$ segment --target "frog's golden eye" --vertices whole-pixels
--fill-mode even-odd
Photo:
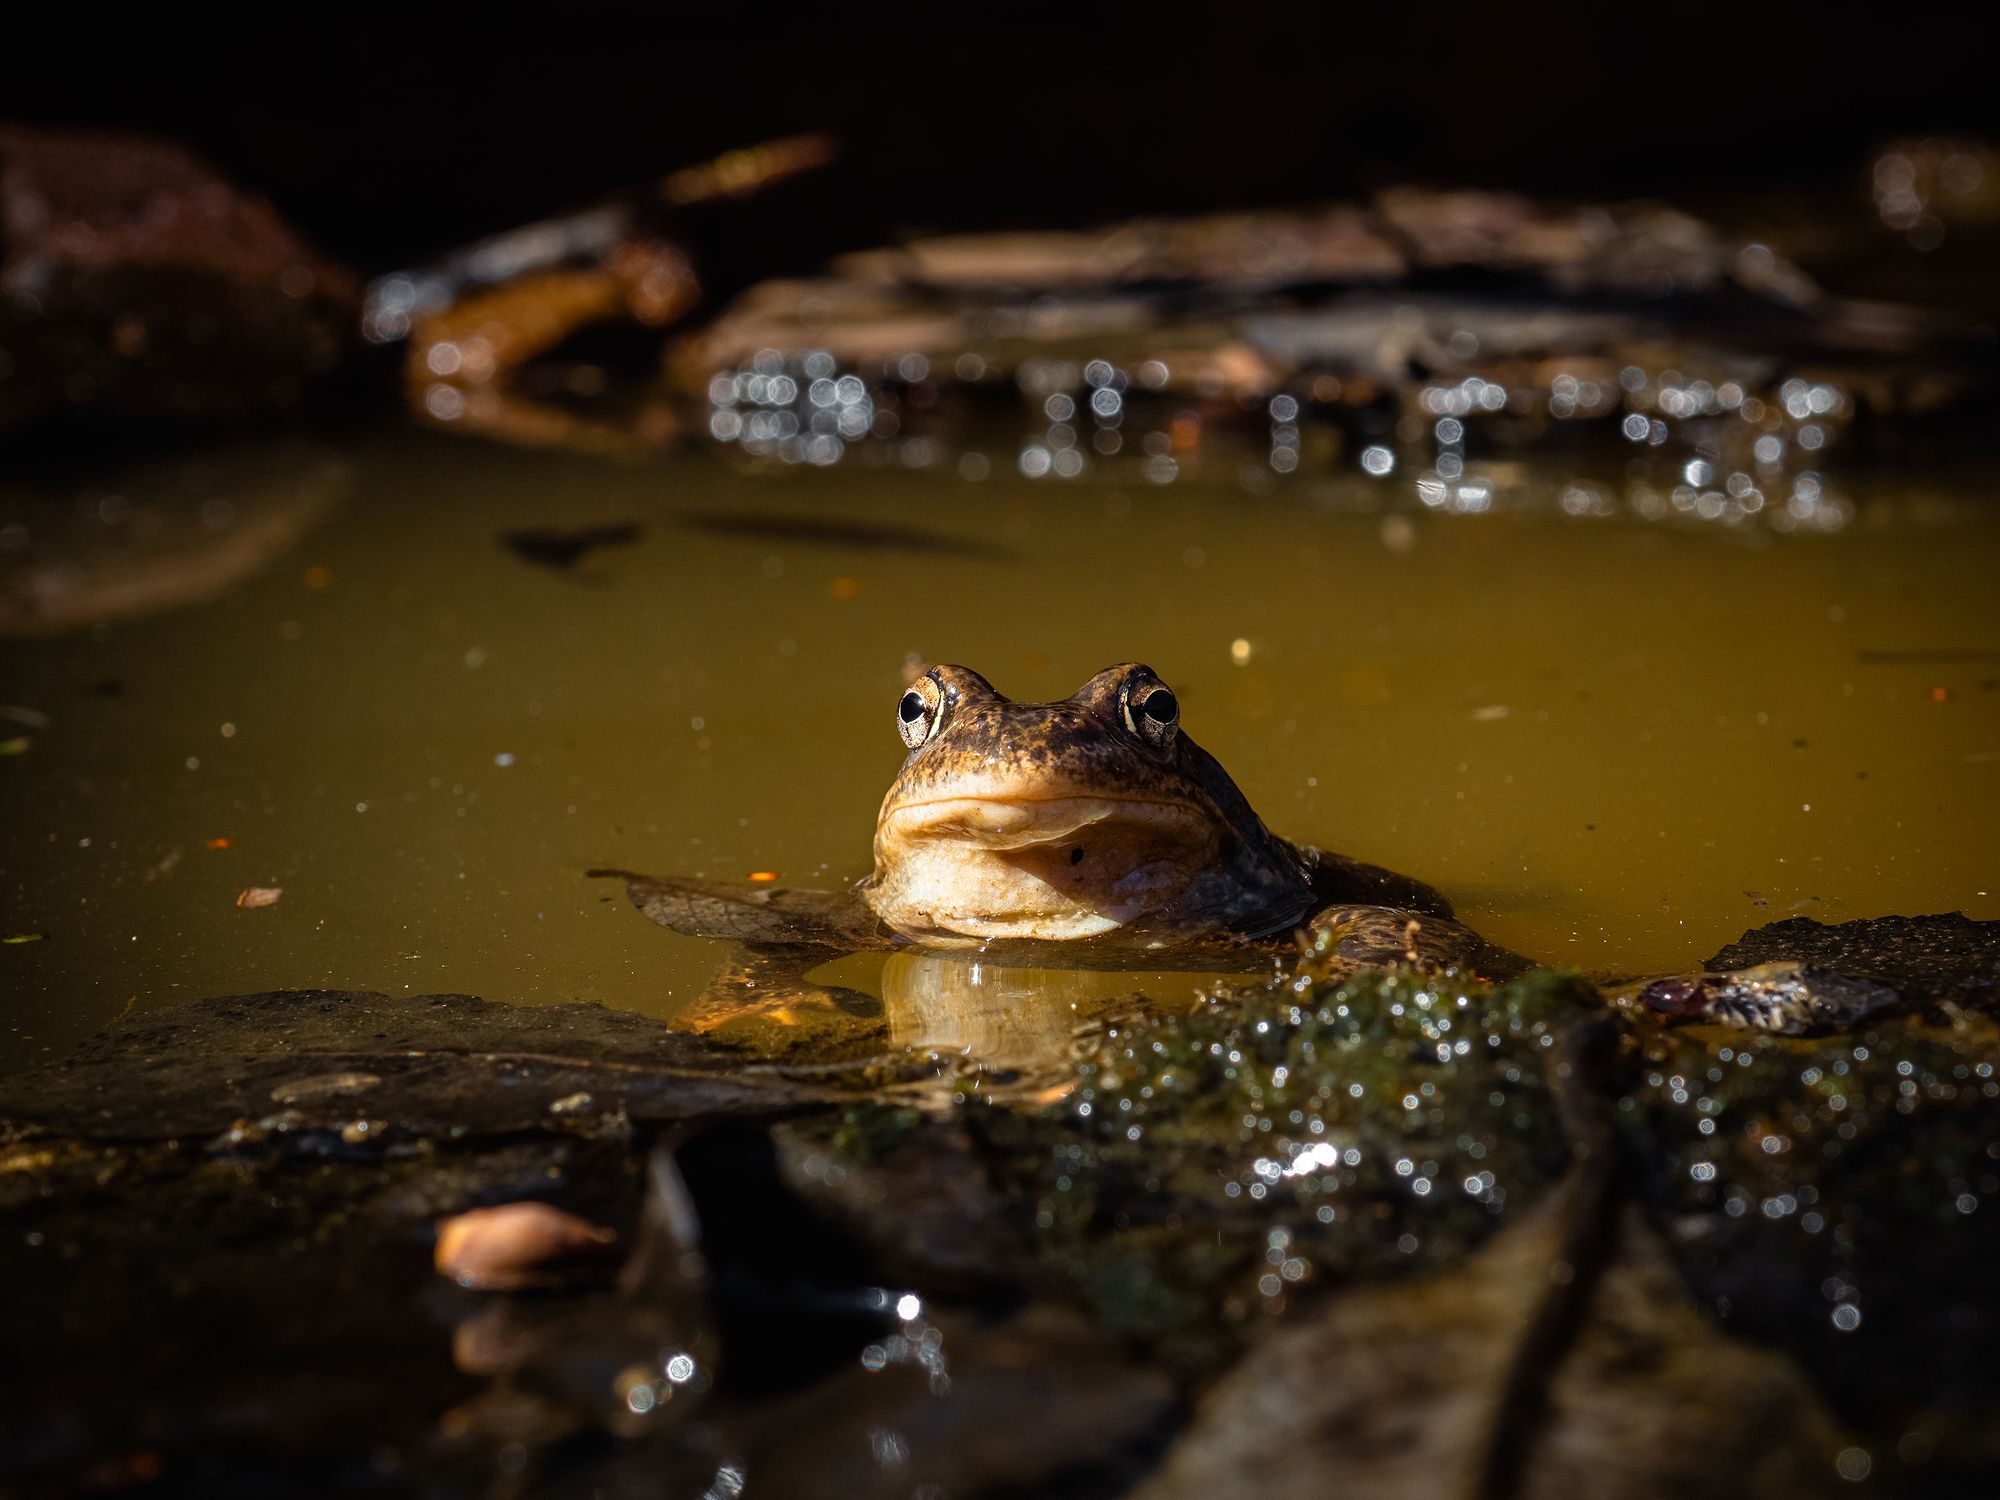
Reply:
[[[1155,748],[1164,750],[1171,745],[1178,730],[1179,708],[1175,693],[1156,680],[1144,680],[1130,686],[1125,693],[1123,709],[1126,727]]]
[[[942,718],[943,696],[937,683],[927,676],[914,683],[899,700],[897,711],[898,732],[906,746],[913,750],[924,744],[933,734]]]

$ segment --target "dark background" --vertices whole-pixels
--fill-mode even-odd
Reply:
[[[1046,224],[1347,194],[1396,179],[1489,185],[1580,196],[1668,195],[1690,202],[1773,192],[1860,193],[1866,148],[1890,134],[1938,131],[2000,135],[1990,47],[1946,11],[1899,5],[1743,6],[1657,3],[1586,7],[1386,5],[1286,12],[1243,6],[902,9],[854,4],[700,10],[569,2],[526,12],[471,6],[148,10],[134,15],[37,7],[38,34],[0,47],[0,115],[31,122],[140,128],[185,140],[271,199],[329,250],[375,271],[757,139],[810,129],[833,130],[847,146],[846,166],[814,199],[807,234],[854,243],[893,227]]]

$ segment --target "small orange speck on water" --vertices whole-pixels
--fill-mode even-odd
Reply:
[[[1048,669],[1051,664],[1051,656],[1047,651],[1036,649],[1024,652],[1023,663],[1026,669],[1032,671],[1042,671]]]
[[[779,871],[752,871],[747,878],[752,881],[765,883],[774,882],[779,878]]]
[[[1951,698],[1950,688],[1943,686],[1936,686],[1930,689],[1929,695],[1932,701],[1939,702],[1947,701]]]
[[[306,569],[302,576],[303,585],[309,589],[322,589],[332,582],[332,571],[324,566],[316,565]]]
[[[1190,414],[1175,418],[1170,427],[1170,439],[1174,449],[1183,451],[1195,447],[1199,441],[1200,431],[1200,420]]]
[[[206,846],[209,850],[225,850],[232,847],[233,840],[225,835],[207,839]]]
[[[861,584],[859,580],[852,577],[843,576],[833,579],[830,588],[831,596],[837,600],[851,600],[857,597],[861,591]]]

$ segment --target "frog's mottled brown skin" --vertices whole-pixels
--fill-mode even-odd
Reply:
[[[931,947],[967,947],[995,941],[1097,939],[1151,948],[1222,936],[1257,938],[1291,931],[1332,900],[1385,902],[1444,917],[1450,908],[1434,890],[1383,871],[1331,861],[1273,835],[1220,765],[1181,730],[1174,695],[1149,667],[1127,663],[1100,671],[1065,701],[1015,704],[967,667],[934,666],[914,683],[899,707],[917,741],[882,803],[874,841],[875,871],[857,890],[860,899],[900,936]]]

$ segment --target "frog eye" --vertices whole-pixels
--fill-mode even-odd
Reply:
[[[1126,727],[1157,749],[1165,749],[1171,745],[1178,730],[1179,708],[1175,694],[1166,686],[1155,681],[1139,684],[1128,690],[1124,705]]]
[[[898,732],[906,746],[913,750],[926,743],[935,731],[942,717],[943,698],[937,683],[929,677],[919,679],[899,700],[897,711]]]

